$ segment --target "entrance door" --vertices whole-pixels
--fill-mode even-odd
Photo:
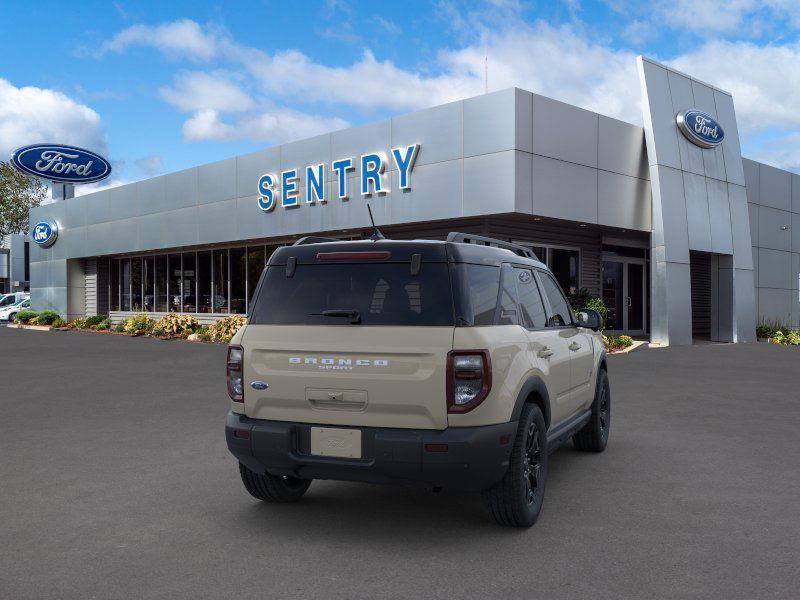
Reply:
[[[606,331],[617,333],[624,333],[634,335],[643,335],[645,331],[646,281],[644,259],[621,257],[608,257],[603,262],[602,289],[602,296],[608,310],[606,322]]]

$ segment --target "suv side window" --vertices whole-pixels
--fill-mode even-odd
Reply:
[[[537,283],[532,271],[530,269],[515,267],[514,271],[516,275],[516,282],[520,307],[523,316],[524,326],[530,329],[545,328],[546,320],[546,313]]]
[[[547,323],[548,327],[556,327],[570,325],[573,321],[571,312],[568,304],[563,294],[554,279],[549,273],[539,271],[544,291],[550,303],[552,314]]]
[[[501,282],[498,303],[498,315],[496,321],[496,325],[514,325],[521,324],[521,320],[518,315],[517,306],[517,291],[515,282],[516,274],[516,269],[506,264],[501,267]]]

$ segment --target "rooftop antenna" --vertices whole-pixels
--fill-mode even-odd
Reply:
[[[368,211],[371,223],[374,231],[372,235],[368,238],[373,241],[381,240],[386,238],[380,231],[375,224],[373,216],[371,209],[371,205],[367,204]]]
[[[484,73],[485,93],[486,94],[488,94],[488,51],[485,55]]]

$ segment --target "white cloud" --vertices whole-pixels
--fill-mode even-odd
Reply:
[[[216,140],[233,141],[246,139],[266,141],[276,143],[305,138],[331,131],[346,128],[350,124],[342,119],[309,114],[284,108],[253,114],[249,114],[233,122],[225,122],[217,110],[208,109],[199,111],[184,123],[183,134],[186,139],[195,141],[204,140]]]
[[[171,22],[152,26],[138,24],[127,28],[115,35],[102,46],[102,51],[121,52],[132,46],[142,46],[155,48],[173,58],[185,57],[202,61],[208,61],[216,55],[220,36],[216,32],[209,30],[204,31],[198,23],[189,19],[182,19]]]
[[[732,34],[748,36],[761,35],[780,26],[784,31],[787,25],[794,27],[800,26],[800,3],[796,0],[701,0],[655,0],[645,3],[634,0],[606,0],[606,4],[623,17],[640,19],[658,28],[667,27],[671,29],[685,31],[704,37],[715,34]]]
[[[789,170],[800,173],[800,132],[770,140],[768,144],[756,150],[752,157],[756,160],[770,164],[780,168]]]
[[[187,140],[229,140],[250,139],[277,141],[300,138],[347,125],[345,121],[325,114],[325,105],[336,111],[343,106],[360,111],[409,111],[481,94],[484,88],[484,59],[488,55],[490,91],[515,86],[630,122],[641,123],[640,91],[634,53],[594,39],[579,25],[556,26],[540,21],[528,25],[520,16],[518,3],[499,0],[494,13],[483,19],[475,11],[458,15],[471,35],[458,48],[442,49],[434,61],[419,68],[401,67],[390,60],[380,60],[368,48],[351,64],[335,65],[315,60],[297,50],[281,50],[270,53],[241,44],[227,36],[214,38],[214,32],[199,30],[198,36],[215,39],[214,48],[227,70],[178,74],[172,87],[162,90],[163,98],[190,115],[182,130]],[[745,134],[769,128],[784,128],[788,137],[800,128],[800,113],[795,100],[800,74],[800,43],[758,45],[753,42],[716,40],[696,45],[678,56],[657,58],[733,93],[741,129]],[[668,5],[702,30],[728,30],[762,10],[791,19],[800,11],[800,3],[783,0],[770,0],[760,9],[750,0],[732,0],[715,12],[716,0],[699,12],[684,4],[687,0],[656,4],[657,11],[664,11]],[[634,13],[629,18],[637,27],[628,33],[645,35],[655,16],[638,22]],[[286,109],[310,104],[316,107],[312,113]],[[623,12],[627,3],[621,1],[614,7]],[[441,11],[456,10],[445,1]],[[676,20],[670,24],[678,28],[683,22]]]
[[[781,46],[760,46],[747,42],[713,41],[668,62],[675,68],[729,91],[733,96],[740,128],[744,131],[754,131],[774,127],[800,127],[800,107],[796,101],[800,82],[800,43]]]
[[[149,155],[135,160],[134,163],[138,170],[147,177],[152,177],[162,172],[164,168],[162,156],[158,155]]]
[[[180,110],[186,112],[208,109],[225,112],[236,112],[248,110],[254,106],[254,102],[247,93],[234,83],[222,73],[209,73],[196,71],[179,73],[176,77],[173,86],[161,88],[160,93],[162,98]]]
[[[18,88],[5,79],[0,79],[0,158],[5,160],[15,148],[28,144],[42,142],[60,143],[81,146],[103,154],[107,151],[99,114],[90,108],[75,101],[61,92],[48,89],[29,86]]]

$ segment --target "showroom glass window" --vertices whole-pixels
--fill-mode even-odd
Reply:
[[[167,312],[168,308],[167,293],[168,267],[167,255],[157,255],[154,261],[154,280],[155,310],[158,312]]]
[[[125,259],[122,261],[121,276],[121,288],[122,310],[127,311],[131,311],[131,296],[130,292],[131,278],[131,259]]]
[[[230,259],[230,313],[244,314],[246,312],[247,294],[247,254],[245,248],[232,248],[229,253]]]
[[[212,313],[211,288],[211,251],[197,252],[197,312],[202,313]]]
[[[182,254],[182,273],[183,307],[183,312],[196,312],[196,252],[190,252]]]
[[[216,313],[224,313],[228,312],[228,250],[213,250],[212,277],[212,311]]]
[[[136,311],[142,311],[142,258],[133,258],[131,261],[131,310]]]
[[[150,255],[129,258],[113,259],[109,260],[109,305],[111,311],[128,311],[206,313],[225,313],[246,314],[249,305],[248,301],[254,292],[262,272],[271,253],[280,246],[252,246],[192,252]]]
[[[148,256],[143,259],[142,274],[143,287],[142,294],[142,307],[144,311],[154,311],[154,256]]]
[[[257,246],[247,248],[248,278],[247,280],[248,308],[252,302],[253,295],[258,282],[265,265],[266,256],[264,246]]]
[[[168,277],[169,312],[182,312],[182,300],[181,281],[182,277],[181,254],[170,254],[168,257],[168,266],[169,270]]]
[[[120,306],[120,260],[111,260],[110,263],[109,286],[109,302],[110,310],[119,310]]]

